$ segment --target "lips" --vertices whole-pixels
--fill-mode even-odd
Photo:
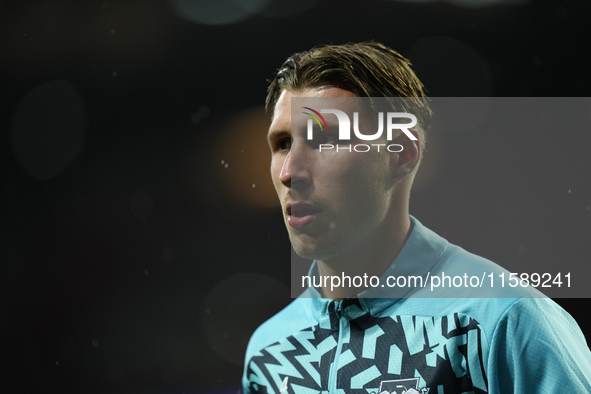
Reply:
[[[289,225],[293,228],[301,228],[306,226],[312,222],[317,216],[320,210],[313,205],[308,203],[300,202],[291,202],[286,204],[286,210],[287,212]]]

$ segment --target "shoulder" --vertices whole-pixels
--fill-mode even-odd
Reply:
[[[490,348],[489,371],[498,377],[491,382],[499,392],[520,392],[529,391],[533,388],[538,388],[544,392],[591,392],[591,353],[581,330],[570,314],[549,298],[524,298],[516,301],[508,308],[499,321],[493,334]]]
[[[525,298],[545,298],[546,296],[526,281],[522,281],[519,277],[492,261],[467,251],[456,245],[450,244],[438,262],[431,271],[431,275],[441,277],[452,277],[451,286],[445,287],[441,286],[441,290],[448,289],[463,297],[498,298],[520,299]],[[461,286],[457,286],[452,280],[457,278],[457,283],[461,282]],[[442,296],[450,296],[441,292]]]
[[[551,299],[545,298],[523,298],[515,300],[506,310],[500,318],[493,334],[493,341],[514,341],[521,346],[532,346],[530,340],[543,341],[550,343],[568,345],[576,343],[586,344],[586,340],[578,325],[571,315]]]
[[[294,300],[282,310],[257,328],[251,337],[247,348],[246,357],[246,362],[261,350],[268,346],[304,329],[316,325],[317,321],[314,315],[315,307],[314,303],[319,299],[301,297]]]

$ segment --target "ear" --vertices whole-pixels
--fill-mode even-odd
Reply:
[[[398,183],[414,172],[418,165],[421,157],[420,135],[414,128],[409,130],[417,139],[415,140],[410,139],[407,135],[401,132],[388,144],[397,144],[398,146],[392,147],[392,150],[401,150],[396,153],[390,153],[391,157],[390,164],[391,166],[393,185]]]

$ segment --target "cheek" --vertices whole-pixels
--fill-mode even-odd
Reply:
[[[380,170],[383,166],[382,159],[378,154],[371,152],[366,153],[358,152],[354,152],[350,153],[345,151],[339,159],[330,164],[334,167],[333,171],[343,178],[355,179],[362,178],[362,179],[367,178],[368,175]]]
[[[377,156],[380,154],[362,153],[357,153],[358,156],[347,166],[342,178],[348,189],[357,196],[369,196],[382,192],[387,182],[387,176],[388,172],[387,161],[384,156]],[[364,154],[368,156],[360,156]]]
[[[276,160],[273,159],[271,162],[270,170],[272,181],[276,189],[278,190],[278,188],[281,184],[280,180],[279,180],[283,162]]]

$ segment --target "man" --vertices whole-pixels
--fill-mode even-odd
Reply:
[[[325,46],[292,56],[284,64],[268,89],[267,108],[274,112],[268,138],[272,153],[271,175],[280,200],[292,246],[299,255],[315,260],[310,272],[310,287],[287,307],[256,330],[248,346],[243,381],[245,393],[459,393],[591,393],[591,355],[579,328],[567,312],[529,286],[501,290],[489,284],[473,287],[421,287],[391,286],[391,278],[411,278],[422,283],[432,277],[494,278],[507,272],[497,265],[447,242],[409,215],[409,192],[422,155],[431,114],[421,84],[404,57],[379,43],[365,43],[340,46]],[[377,126],[379,130],[371,144],[358,130]],[[392,104],[393,115],[375,122],[373,115],[384,116],[383,99]],[[354,137],[340,130],[346,118],[353,119]],[[350,283],[354,277],[376,278],[377,282]],[[419,121],[405,126],[394,119],[405,117]]]

